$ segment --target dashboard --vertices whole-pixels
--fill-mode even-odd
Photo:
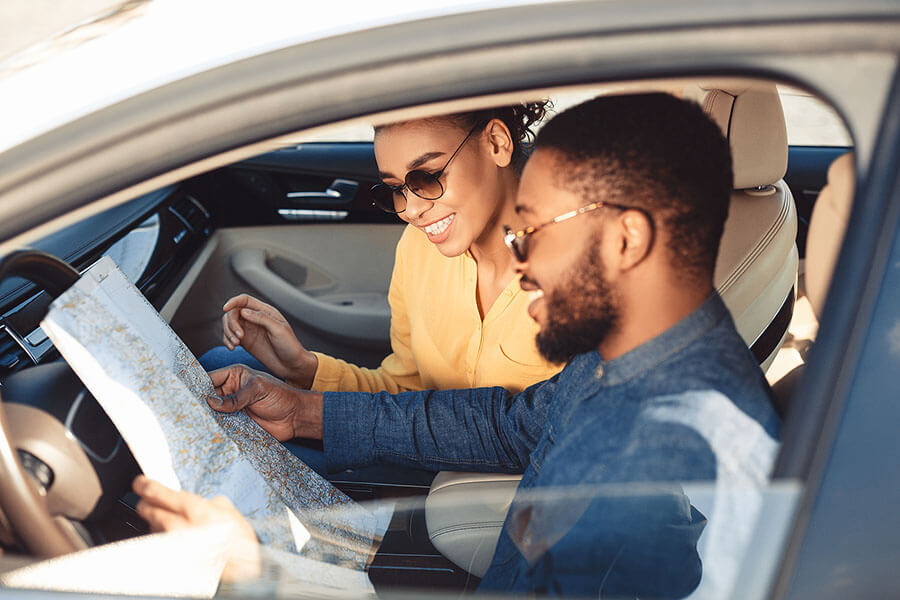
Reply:
[[[212,231],[211,216],[208,210],[195,196],[178,186],[169,186],[140,197],[81,221],[35,243],[33,248],[50,253],[66,261],[79,271],[83,271],[101,257],[108,254],[144,294],[157,310],[161,308]],[[30,366],[53,361],[60,356],[38,325],[52,299],[34,284],[22,278],[12,277],[0,283],[0,378]]]

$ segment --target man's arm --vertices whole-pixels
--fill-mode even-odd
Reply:
[[[502,388],[482,388],[466,390],[408,392],[392,396],[386,393],[328,392],[324,394],[297,389],[240,364],[210,373],[217,395],[207,401],[213,409],[223,412],[243,410],[272,435],[282,441],[296,437],[324,439],[329,470],[365,466],[378,460],[433,469],[458,469],[501,472],[522,472],[540,437],[558,376],[513,395]]]
[[[322,430],[328,469],[337,470],[363,466],[378,462],[388,462],[436,470],[464,470],[502,472],[521,472],[527,466],[530,454],[539,440],[556,383],[555,377],[514,395],[499,387],[462,390],[407,392],[398,395],[336,392],[324,394]]]

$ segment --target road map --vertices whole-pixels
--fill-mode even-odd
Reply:
[[[244,413],[224,414],[210,410],[205,399],[215,393],[210,378],[186,346],[139,291],[109,258],[103,258],[83,274],[79,281],[52,303],[42,328],[114,422],[146,475],[176,489],[183,489],[208,498],[224,494],[252,524],[264,548],[301,557],[306,568],[319,562],[361,572],[385,528],[385,518],[361,508],[293,455]],[[339,579],[343,570],[321,569]],[[347,582],[321,582],[343,587]]]

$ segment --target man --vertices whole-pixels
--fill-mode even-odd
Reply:
[[[733,184],[728,146],[717,127],[695,105],[664,94],[597,98],[560,114],[542,129],[522,176],[516,209],[526,227],[505,237],[517,260],[522,287],[532,293],[529,314],[541,325],[536,344],[547,359],[568,362],[561,373],[514,396],[500,388],[379,394],[305,392],[239,365],[211,373],[221,399],[210,401],[214,409],[227,412],[243,409],[280,441],[300,437],[323,439],[328,466],[334,470],[387,462],[433,469],[525,472],[481,589],[612,596],[681,597],[693,590],[701,576],[696,543],[705,521],[675,485],[660,482],[714,481],[762,486],[775,455],[778,425],[764,378],[712,285],[713,270]],[[176,517],[186,501],[142,479],[135,488],[145,498],[138,510],[157,529]],[[549,502],[540,492],[571,487],[592,491]]]

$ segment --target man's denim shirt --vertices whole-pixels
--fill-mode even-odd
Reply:
[[[323,430],[328,470],[352,468],[385,461],[435,470],[524,472],[489,569],[478,588],[564,595],[682,597],[696,588],[702,572],[696,544],[707,520],[690,504],[679,483],[701,480],[759,490],[764,486],[776,453],[779,422],[771,405],[769,388],[718,294],[713,294],[702,306],[661,335],[608,363],[595,351],[575,356],[558,375],[512,396],[502,388],[401,393],[325,393]],[[756,514],[740,495],[716,494],[716,514],[725,528],[710,542],[719,554],[730,543],[746,544]],[[720,583],[709,595],[726,592],[728,583]],[[739,565],[733,561],[725,577],[731,578]]]

